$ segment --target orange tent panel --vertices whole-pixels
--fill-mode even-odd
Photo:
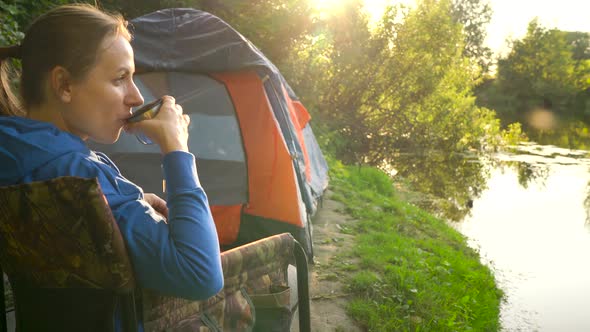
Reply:
[[[224,83],[232,99],[240,126],[247,160],[249,193],[249,201],[243,212],[252,215],[275,220],[303,227],[304,225],[297,182],[292,159],[272,110],[264,89],[263,83],[256,73],[252,71],[221,73],[210,75]]]
[[[311,169],[308,152],[305,143],[303,133],[303,129],[310,120],[311,118],[309,114],[305,108],[300,102],[296,102],[292,101],[287,92],[283,86],[283,93],[287,101],[288,108],[290,117],[295,127],[296,132],[298,140],[300,143],[304,157],[305,165],[306,182],[311,182]]]
[[[293,105],[294,105],[297,116],[297,118],[299,122],[299,128],[302,130],[308,124],[311,119],[311,117],[307,110],[304,106],[300,101],[292,101]],[[288,96],[287,94],[287,98],[289,98]]]
[[[233,206],[211,206],[212,215],[215,223],[220,244],[230,244],[236,241],[239,232],[241,216],[242,205],[235,205]]]

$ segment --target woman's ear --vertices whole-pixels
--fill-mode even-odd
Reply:
[[[71,101],[72,93],[72,81],[71,76],[68,70],[61,66],[56,66],[51,70],[50,75],[50,80],[51,88],[53,92],[58,99],[64,103],[68,103]]]

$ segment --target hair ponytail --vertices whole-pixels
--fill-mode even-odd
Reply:
[[[13,77],[9,58],[17,59],[21,58],[21,45],[14,45],[16,46],[4,47],[0,47],[0,116],[23,116],[26,114],[23,108],[20,100],[13,91],[11,84]]]

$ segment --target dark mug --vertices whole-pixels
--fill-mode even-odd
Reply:
[[[131,116],[126,121],[129,123],[134,123],[154,118],[158,113],[163,103],[163,98],[158,99],[153,101],[149,103],[145,104],[141,107],[133,112]],[[153,142],[146,136],[142,133],[136,135],[137,139],[143,144],[153,144]]]

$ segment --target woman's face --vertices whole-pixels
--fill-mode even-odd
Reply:
[[[135,69],[134,64],[133,51],[128,41],[122,36],[105,38],[95,64],[81,81],[72,83],[71,88],[71,98],[63,113],[64,120],[71,132],[85,140],[89,138],[100,143],[109,144],[117,141],[126,120],[131,115],[131,108],[143,104],[143,99],[132,79]]]

